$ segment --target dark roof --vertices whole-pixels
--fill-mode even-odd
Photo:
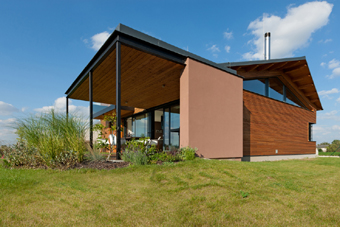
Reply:
[[[102,58],[105,58],[105,55],[108,49],[112,48],[113,42],[114,44],[119,35],[124,35],[128,37],[142,41],[146,45],[150,45],[155,48],[165,51],[173,53],[174,57],[178,56],[184,58],[190,58],[231,74],[238,77],[243,78],[242,76],[239,76],[235,70],[225,67],[219,64],[206,59],[192,53],[179,48],[160,40],[138,31],[131,28],[122,24],[119,24],[110,36],[90,61],[80,74],[68,89],[65,93],[67,96],[71,92],[74,87],[78,84],[78,82],[83,80],[87,75],[94,65],[101,61]]]
[[[320,148],[326,148],[330,145],[318,145],[315,147],[319,149]]]
[[[247,61],[237,62],[233,62],[221,63],[218,65],[224,65],[222,66],[226,67],[243,66],[259,64],[263,64],[278,63],[290,61],[295,61],[306,60],[305,56],[301,56],[303,57],[285,58],[276,59],[262,60]]]

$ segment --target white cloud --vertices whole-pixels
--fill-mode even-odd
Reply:
[[[208,50],[212,52],[213,53],[220,52],[220,49],[216,46],[218,45],[213,45],[206,50]]]
[[[14,127],[17,120],[18,119],[12,118],[8,118],[10,119],[0,120],[0,144],[4,144],[8,143],[9,144],[13,144],[15,140],[16,136],[15,132],[17,131],[12,127]]]
[[[295,7],[289,6],[286,16],[283,18],[273,15],[266,15],[253,21],[249,24],[248,29],[251,30],[251,34],[255,36],[255,38],[249,42],[255,46],[254,51],[246,53],[242,56],[246,59],[263,59],[263,31],[267,32],[267,31],[271,32],[271,54],[272,58],[292,57],[295,50],[308,46],[309,42],[310,42],[312,33],[326,25],[329,20],[329,16],[332,11],[333,5],[324,1],[315,1],[313,2],[308,2],[302,5]]]
[[[323,62],[319,65],[323,67],[327,64],[324,62]]]
[[[336,60],[337,59],[332,59],[328,64],[329,69],[333,69],[339,67],[340,63],[340,61]]]
[[[326,43],[334,41],[331,39],[325,39],[327,40],[320,40],[319,43]]]
[[[110,35],[110,33],[106,31],[99,33],[94,35],[94,36],[91,37],[92,46],[91,48],[95,50],[99,50],[100,48],[105,42]],[[88,41],[85,38],[84,43],[85,41],[85,40]]]
[[[323,90],[317,93],[321,96],[327,96],[331,94],[336,94],[340,92],[337,88],[334,88],[330,90]]]
[[[228,39],[228,40],[233,38],[233,32],[224,32],[223,34],[224,38]]]
[[[10,115],[16,112],[20,112],[20,110],[15,107],[11,104],[6,103],[2,101],[0,101],[0,115]]]
[[[66,97],[61,97],[56,99],[53,106],[45,106],[41,108],[39,108],[33,109],[37,112],[46,113],[53,109],[57,112],[60,113],[65,113],[66,111]],[[72,100],[69,100],[69,112],[72,113],[86,117],[89,115],[89,107],[79,106],[72,105]]]
[[[332,128],[334,130],[340,130],[340,126],[338,125],[333,125]]]
[[[225,50],[228,54],[230,51],[231,47],[227,45],[225,46]]]
[[[328,66],[329,69],[333,69],[331,75],[327,75],[326,77],[330,79],[332,79],[336,77],[340,76],[340,61],[335,59],[331,59],[333,60],[329,61]]]
[[[338,115],[338,111],[334,110],[323,114],[318,115],[318,119],[324,120],[327,119],[331,120],[340,121],[340,115]]]
[[[340,102],[340,97],[335,101]]]

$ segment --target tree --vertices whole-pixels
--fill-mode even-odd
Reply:
[[[333,140],[332,144],[330,144],[327,148],[327,152],[333,152],[340,151],[340,140]]]

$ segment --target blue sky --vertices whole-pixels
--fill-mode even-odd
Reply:
[[[17,118],[54,108],[63,112],[65,106],[64,93],[94,55],[101,44],[119,23],[123,24],[218,63],[227,62],[253,60],[261,58],[263,31],[270,31],[272,38],[272,58],[306,56],[318,92],[324,109],[318,112],[317,124],[314,128],[314,139],[319,143],[325,141],[330,142],[335,139],[340,139],[340,33],[339,29],[340,15],[339,4],[336,0],[322,1],[249,1],[179,1],[61,1],[2,1],[0,3],[1,12],[0,17],[0,140],[4,143],[13,142],[15,137],[13,129],[9,127]],[[71,110],[86,114],[88,109],[86,102],[72,101]]]

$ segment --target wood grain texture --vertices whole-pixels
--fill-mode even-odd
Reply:
[[[185,66],[141,51],[122,44],[121,61],[121,101],[123,105],[145,109],[173,101],[179,99],[179,80],[182,72]],[[115,78],[116,68],[116,53],[114,49],[106,58],[93,72],[93,101],[108,104],[115,104],[116,88],[116,82]],[[69,98],[89,101],[89,82],[87,78],[75,91]]]
[[[243,123],[243,142],[244,156],[252,155],[276,155],[309,154],[315,154],[316,142],[307,141],[309,136],[308,131],[309,123],[316,123],[316,111],[312,111],[308,110],[278,101],[247,91],[243,91],[244,110]],[[279,152],[276,154],[276,148]]]

